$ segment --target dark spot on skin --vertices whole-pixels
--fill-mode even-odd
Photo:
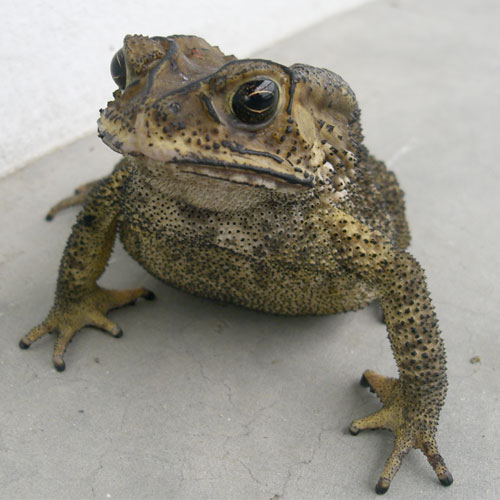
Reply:
[[[84,215],[82,222],[85,227],[90,227],[94,221],[96,216],[87,214],[88,215]]]

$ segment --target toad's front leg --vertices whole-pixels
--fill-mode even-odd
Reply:
[[[338,257],[346,270],[377,289],[383,309],[390,342],[399,369],[399,379],[388,378],[366,370],[361,384],[370,386],[382,401],[383,408],[372,415],[353,421],[350,426],[351,433],[356,434],[365,429],[388,429],[394,432],[395,440],[393,452],[387,461],[376,487],[376,493],[385,493],[398,470],[405,455],[413,448],[421,449],[443,485],[448,486],[454,481],[438,451],[435,437],[441,408],[444,403],[447,387],[445,352],[436,317],[427,288],[423,270],[411,255],[396,247],[379,233],[346,214],[329,212],[324,215]]]
[[[121,329],[105,315],[111,310],[132,303],[139,297],[150,299],[154,298],[153,293],[143,288],[119,291],[103,289],[95,283],[104,271],[114,243],[119,213],[119,198],[122,185],[127,175],[126,170],[118,170],[98,184],[88,196],[85,206],[78,217],[66,246],[60,266],[55,301],[46,319],[21,339],[20,347],[26,349],[36,340],[48,333],[58,332],[53,355],[53,362],[56,369],[62,371],[66,367],[63,358],[66,347],[75,333],[84,326],[93,326],[105,331],[116,337],[120,337],[122,333]]]
[[[415,401],[414,397],[409,398],[403,394],[404,385],[401,380],[383,376],[370,370],[366,370],[361,379],[361,385],[368,387],[378,395],[383,405],[382,409],[370,415],[353,421],[350,425],[349,430],[352,435],[356,435],[363,430],[387,429],[393,431],[395,438],[394,448],[384,467],[384,469],[376,486],[376,492],[381,495],[387,491],[405,456],[412,448],[421,449],[442,485],[447,486],[452,485],[453,479],[438,451],[435,436],[441,402],[429,400]],[[445,391],[446,380],[440,390]]]

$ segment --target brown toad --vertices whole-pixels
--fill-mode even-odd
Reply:
[[[108,311],[152,294],[144,289],[120,291],[102,289],[96,283],[106,266],[117,233],[131,256],[159,279],[194,294],[277,314],[327,314],[358,309],[379,298],[400,377],[394,380],[367,370],[361,380],[379,395],[384,407],[375,414],[351,422],[350,431],[355,434],[364,429],[386,428],[395,432],[395,445],[375,489],[384,494],[406,454],[412,447],[422,450],[444,486],[453,481],[437,449],[435,433],[447,386],[444,348],[422,268],[405,249],[410,244],[402,193],[394,176],[363,147],[358,105],[352,90],[337,74],[300,64],[288,68],[267,60],[240,60],[225,55],[199,38],[187,36],[158,37],[128,36],[110,65],[118,89],[99,118],[99,133],[105,143],[125,157],[108,177],[93,185],[90,191],[63,202],[58,208],[86,199],[63,254],[54,305],[44,322],[30,331],[19,343],[24,348],[50,331],[57,331],[53,361],[57,370],[64,370],[63,354],[72,336],[85,325],[92,325],[120,337],[121,329],[106,317]]]

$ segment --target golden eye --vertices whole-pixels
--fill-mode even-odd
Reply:
[[[278,87],[275,82],[269,79],[262,78],[260,79],[252,80],[245,83],[240,86],[235,93],[232,99],[232,110],[235,116],[241,121],[248,124],[258,124],[266,122],[273,117],[276,111],[279,98],[279,92]]]

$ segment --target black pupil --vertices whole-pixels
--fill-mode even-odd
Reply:
[[[111,62],[110,69],[111,74],[114,81],[122,91],[126,86],[126,70],[125,59],[124,54],[121,48],[114,56]]]
[[[233,111],[237,118],[246,123],[251,124],[263,123],[271,118],[276,110],[279,96],[277,85],[272,80],[266,79],[259,79],[247,82],[240,86],[234,95],[232,105]]]

